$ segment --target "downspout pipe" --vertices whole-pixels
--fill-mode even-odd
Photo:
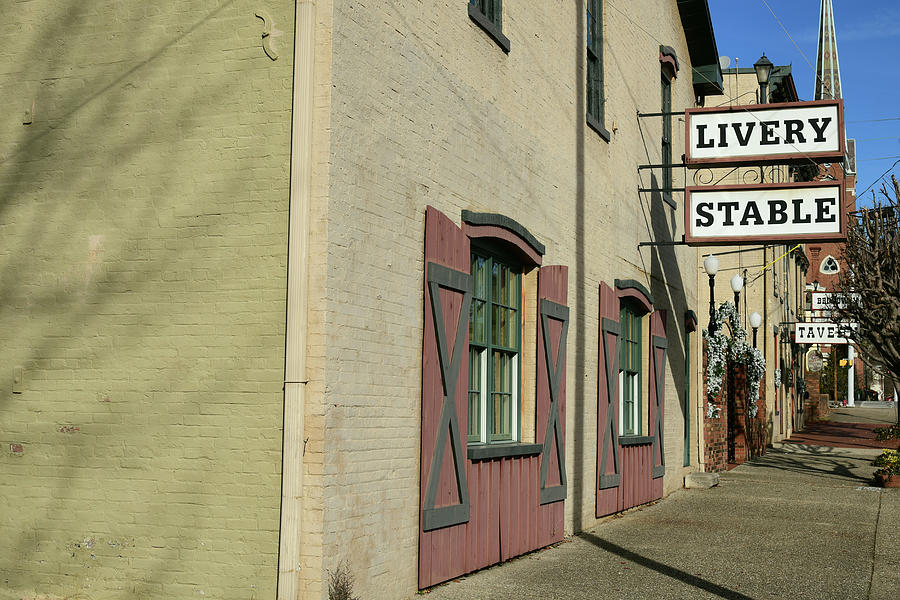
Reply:
[[[282,468],[282,489],[279,540],[277,600],[298,600],[300,591],[301,524],[303,492],[304,417],[307,383],[307,329],[309,250],[309,223],[311,184],[311,161],[316,7],[314,0],[296,0],[291,121],[291,138],[285,351]]]

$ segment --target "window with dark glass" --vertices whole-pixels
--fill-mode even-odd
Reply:
[[[472,252],[471,271],[474,281],[473,297],[470,315],[469,372],[469,402],[468,439],[470,443],[510,442],[518,439],[519,360],[521,349],[521,271],[506,261],[488,253]]]
[[[664,69],[661,76],[661,86],[662,139],[661,148],[662,181],[663,200],[674,207],[674,202],[672,198],[673,177],[672,154],[672,126],[671,79]]]
[[[620,435],[641,435],[641,362],[642,354],[641,341],[642,325],[641,316],[629,304],[623,304],[620,313],[620,320],[622,340],[620,351],[619,391],[620,397]]]
[[[469,0],[468,7],[468,11],[470,18],[484,30],[504,51],[508,53],[510,49],[510,44],[509,40],[502,32],[502,0]]]
[[[610,137],[604,126],[604,106],[605,102],[602,46],[603,38],[603,29],[602,0],[588,0],[586,16],[587,60],[586,91],[586,117],[588,124],[604,138],[608,141]]]

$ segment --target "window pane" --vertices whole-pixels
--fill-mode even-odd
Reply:
[[[469,392],[468,435],[474,437],[480,437],[481,431],[481,351],[474,349],[470,349],[469,382]]]
[[[634,423],[634,383],[635,375],[632,373],[626,373],[625,377],[624,386],[623,416],[624,418],[624,432],[627,436],[633,434],[635,430]]]
[[[471,270],[474,281],[474,285],[473,294],[475,298],[485,299],[486,293],[484,278],[485,276],[485,258],[473,254],[472,259],[472,266]]]
[[[482,345],[486,345],[485,332],[486,327],[485,310],[485,302],[475,299],[472,303],[472,308],[470,314],[470,343]]]
[[[491,278],[491,295],[493,302],[498,302],[500,295],[500,266],[496,261],[492,261]]]

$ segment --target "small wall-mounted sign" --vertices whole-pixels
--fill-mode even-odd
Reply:
[[[804,102],[690,109],[686,111],[686,141],[685,164],[692,166],[787,163],[799,160],[812,160],[816,162],[842,162],[845,148],[842,100]]]
[[[843,208],[844,182],[830,181],[781,184],[689,187],[685,191],[685,242],[691,245],[736,244],[751,242],[796,242],[812,240],[827,241],[841,241],[845,239],[845,214]]]
[[[849,344],[853,343],[850,337],[858,327],[858,323],[811,323],[799,322],[795,324],[794,337],[794,341],[799,344]]]

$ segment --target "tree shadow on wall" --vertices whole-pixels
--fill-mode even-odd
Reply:
[[[203,354],[184,354],[172,327],[196,325],[192,306],[222,300],[241,285],[214,247],[234,232],[233,219],[255,220],[232,200],[260,194],[249,186],[243,168],[256,166],[259,152],[226,129],[253,119],[245,115],[277,108],[259,92],[253,105],[251,79],[241,80],[240,71],[209,71],[206,63],[221,50],[253,57],[263,70],[271,61],[251,46],[236,49],[233,31],[254,26],[255,16],[238,11],[230,0],[208,11],[162,16],[152,3],[110,8],[97,2],[65,2],[52,18],[23,9],[13,17],[23,42],[8,62],[22,71],[1,77],[16,80],[21,94],[12,100],[0,150],[0,331],[4,340],[3,364],[25,366],[27,387],[22,394],[13,395],[10,369],[0,371],[0,427],[25,447],[20,460],[38,480],[38,500],[14,491],[16,470],[1,485],[11,517],[3,527],[10,548],[0,556],[0,571],[29,586],[46,572],[45,557],[63,557],[55,582],[72,582],[61,594],[78,589],[90,565],[58,538],[63,530],[71,547],[100,534],[110,544],[136,530],[146,546],[139,566],[122,568],[117,580],[139,598],[156,593],[163,582],[174,582],[174,562],[183,559],[182,549],[197,549],[204,501],[214,506],[224,490],[214,465],[223,452],[209,447],[195,453],[173,451],[172,437],[185,438],[214,418],[218,380],[251,379],[256,366],[241,359],[240,346],[256,344],[253,335],[234,341],[234,352],[215,362]],[[122,484],[129,479],[146,482],[146,496],[126,493]],[[168,529],[160,547],[149,548],[154,526]],[[286,150],[269,157],[287,179]],[[195,292],[194,283],[206,279],[218,282]],[[192,476],[173,488],[177,470]],[[189,424],[177,413],[182,410],[199,416]],[[110,521],[105,512],[122,515],[122,522]],[[22,120],[21,106],[32,114]],[[123,365],[140,365],[134,373]],[[197,325],[208,331],[215,323]],[[191,268],[203,262],[202,273]]]

